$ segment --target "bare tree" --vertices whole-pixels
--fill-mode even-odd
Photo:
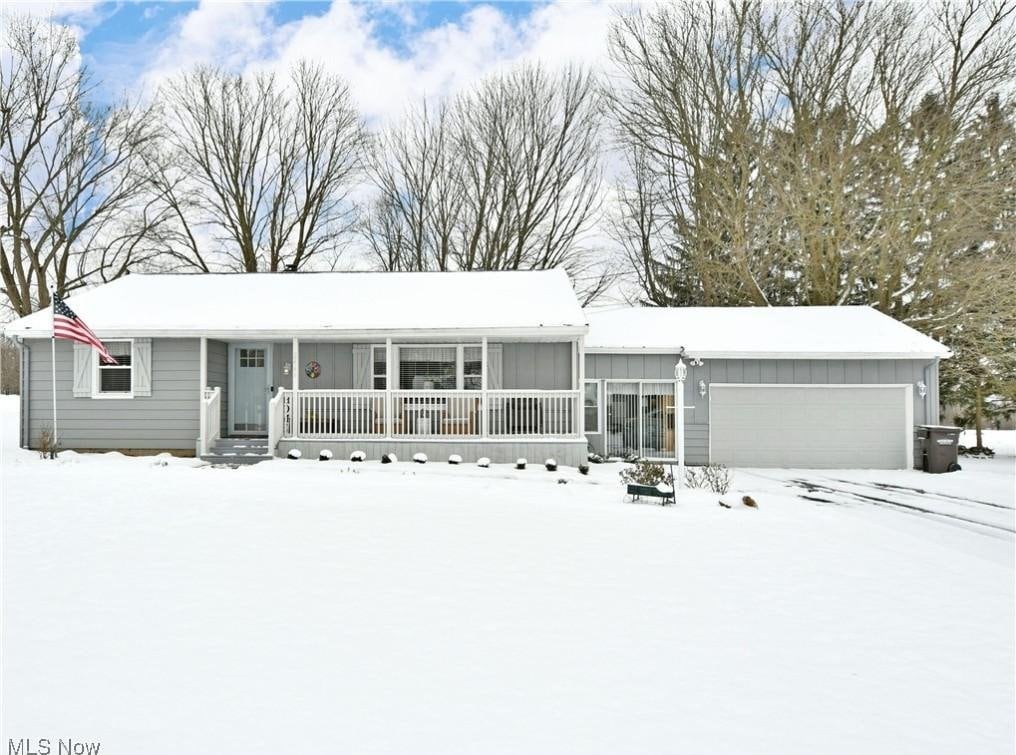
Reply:
[[[600,162],[600,96],[592,75],[572,68],[554,76],[535,65],[488,79],[443,107],[421,107],[409,112],[401,124],[378,137],[371,173],[380,196],[363,229],[378,264],[384,269],[490,270],[564,267],[589,290],[600,293],[606,279],[599,257],[582,248],[582,236],[599,210],[602,186]]]
[[[641,154],[643,176],[633,172],[632,184],[653,187],[654,210],[624,202],[620,232],[629,237],[643,298],[657,303],[752,304],[870,304],[933,333],[962,307],[958,299],[972,294],[949,273],[957,257],[992,240],[1010,194],[991,176],[998,171],[973,152],[971,128],[997,89],[1011,103],[1016,56],[1013,0],[942,2],[931,14],[921,14],[914,5],[801,0],[784,4],[747,0],[700,3],[690,1],[620,16],[611,36],[612,54],[624,74],[609,95],[622,147]],[[661,219],[652,249],[637,235],[639,214]]]
[[[49,285],[62,294],[96,281],[107,281],[152,262],[159,252],[148,243],[150,234],[166,220],[162,210],[146,199],[147,168],[159,136],[152,108],[125,104],[99,108],[90,102],[94,86],[87,72],[80,64],[76,42],[70,30],[29,17],[4,16],[0,68],[0,191],[4,203],[0,228],[0,281],[10,309],[19,317],[50,305]]]
[[[228,74],[218,69],[198,68],[175,79],[160,92],[165,102],[167,143],[172,166],[157,173],[156,194],[174,218],[172,229],[161,237],[168,251],[186,249],[185,258],[199,269],[225,269],[245,271],[300,269],[320,255],[339,256],[339,240],[352,226],[353,210],[349,197],[362,168],[367,133],[344,82],[313,65],[301,62],[293,68],[289,82],[280,82],[274,74],[264,73],[248,77]]]

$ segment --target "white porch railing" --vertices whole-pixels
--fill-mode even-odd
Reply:
[[[206,455],[220,436],[221,424],[221,387],[204,387],[202,393],[200,420],[201,455]]]
[[[280,439],[286,436],[287,409],[289,409],[289,414],[291,418],[291,408],[290,404],[291,394],[287,389],[279,387],[273,398],[269,401],[268,410],[268,451],[273,455]],[[291,429],[288,434],[291,435]]]
[[[517,439],[577,437],[581,435],[581,392],[571,390],[545,391],[538,390],[442,391],[396,390],[300,390],[295,392],[282,389],[271,402],[269,414],[269,442],[273,450],[279,438],[337,439],[378,438],[461,439]],[[487,420],[484,434],[484,413]]]

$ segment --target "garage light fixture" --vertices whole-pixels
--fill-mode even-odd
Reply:
[[[700,379],[698,382],[698,392],[701,397],[705,397],[707,393],[707,385],[704,379]]]
[[[916,382],[916,387],[918,391],[919,397],[923,399],[927,396],[928,387],[923,381],[920,380]]]

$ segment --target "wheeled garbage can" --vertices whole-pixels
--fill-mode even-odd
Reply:
[[[957,427],[930,425],[921,425],[918,429],[918,437],[921,449],[920,453],[923,460],[921,467],[925,472],[936,474],[957,471],[961,469],[958,463],[958,453],[959,439],[962,429]]]

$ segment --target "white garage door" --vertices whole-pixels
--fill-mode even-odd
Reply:
[[[710,425],[710,458],[712,462],[745,467],[854,468],[909,468],[912,444],[912,410],[910,385],[843,386],[831,385],[748,385],[714,384],[709,387]]]

